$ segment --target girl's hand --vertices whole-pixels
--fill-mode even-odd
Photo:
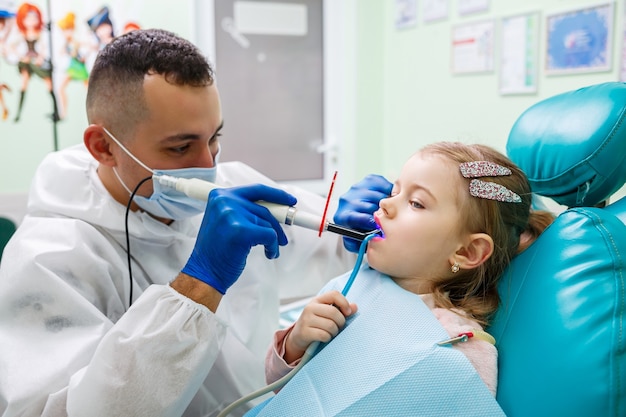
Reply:
[[[357,304],[351,303],[338,291],[331,291],[320,295],[314,299],[306,306],[289,334],[285,342],[285,352],[284,359],[288,364],[302,357],[305,351],[310,344],[315,341],[324,342],[330,341],[339,331],[345,324],[345,318],[357,312]]]

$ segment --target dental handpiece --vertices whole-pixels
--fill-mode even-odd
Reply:
[[[295,225],[317,231],[327,231],[335,233],[358,240],[362,241],[370,234],[378,232],[377,230],[366,232],[362,232],[354,230],[325,221],[323,227],[320,227],[323,220],[321,216],[297,210],[296,206],[290,206],[261,201],[255,202],[267,208],[270,212],[280,223],[288,225]],[[213,183],[203,180],[194,178],[182,178],[165,175],[154,175],[152,178],[158,181],[160,185],[176,189],[190,197],[206,201],[211,190],[221,187]]]

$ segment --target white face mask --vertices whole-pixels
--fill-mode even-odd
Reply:
[[[191,217],[200,214],[204,212],[206,207],[206,201],[199,200],[189,197],[181,192],[169,187],[164,187],[157,181],[153,180],[153,194],[149,197],[138,196],[136,195],[132,198],[139,207],[155,216],[169,219],[178,220]],[[220,151],[214,156],[214,166],[210,168],[190,168],[159,170],[154,170],[148,167],[137,158],[116,139],[104,126],[103,129],[120,147],[129,156],[142,167],[154,175],[167,175],[180,178],[197,178],[213,183],[215,182]],[[131,194],[133,193],[122,180],[114,166],[113,171],[116,176],[124,188]]]

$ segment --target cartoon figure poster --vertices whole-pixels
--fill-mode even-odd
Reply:
[[[22,194],[29,188],[33,173],[47,153],[83,143],[83,132],[89,123],[85,106],[90,73],[97,54],[104,45],[129,30],[140,28],[163,28],[193,41],[193,9],[196,2],[175,4],[168,0],[0,0],[0,194]]]
[[[131,16],[116,15],[108,5],[94,2],[49,1],[16,2],[9,0],[0,0],[0,117],[1,122],[26,123],[43,118],[58,122],[70,117],[70,95],[68,91],[73,84],[79,84],[85,93],[90,69],[99,50],[117,35],[140,27],[140,23]],[[44,102],[48,103],[48,113],[35,115],[30,109]],[[119,7],[121,13],[129,7]]]

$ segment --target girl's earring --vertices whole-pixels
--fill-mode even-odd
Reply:
[[[452,273],[456,273],[460,270],[460,266],[459,266],[458,262],[455,262],[451,267],[451,269]]]

